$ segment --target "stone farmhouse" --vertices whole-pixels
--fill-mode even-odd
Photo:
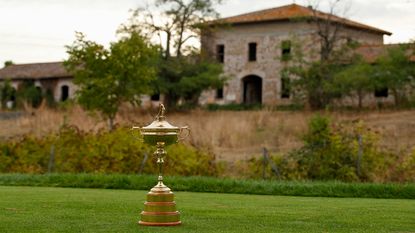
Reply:
[[[60,102],[73,97],[77,87],[72,83],[73,76],[65,70],[62,62],[50,62],[48,63],[15,64],[13,64],[0,69],[0,83],[8,79],[11,80],[11,84],[16,91],[26,82],[31,82],[43,93],[49,92],[53,96],[55,101]],[[10,101],[14,101],[13,97]]]
[[[263,10],[221,19],[218,22],[227,24],[228,26],[202,31],[201,44],[203,52],[223,63],[225,74],[229,79],[226,85],[221,89],[204,93],[202,103],[217,103],[221,104],[232,103],[241,103],[252,104],[259,103],[267,105],[283,105],[293,103],[294,97],[289,88],[290,78],[286,78],[281,72],[290,62],[290,57],[294,50],[293,41],[300,42],[305,58],[311,60],[316,60],[320,58],[320,38],[317,34],[318,26],[315,20],[309,20],[316,17],[322,20],[331,20],[342,26],[339,34],[340,42],[356,41],[365,48],[359,51],[372,54],[362,54],[366,57],[376,54],[383,48],[383,35],[391,35],[390,32],[333,15],[314,10],[310,7],[306,7],[295,4]],[[376,93],[366,99],[378,101],[390,101],[391,96],[384,90]]]
[[[328,18],[342,25],[340,38],[345,42],[352,40],[359,42],[362,46],[357,50],[371,62],[384,51],[383,36],[392,34],[390,32],[333,15],[313,10],[313,9],[295,4],[285,6],[258,11],[221,19],[218,21],[230,26],[202,31],[201,42],[202,51],[223,64],[225,74],[229,79],[223,88],[204,92],[200,100],[200,104],[215,103],[221,104],[234,103],[277,105],[284,105],[293,103],[295,97],[289,88],[290,78],[286,78],[281,72],[291,62],[289,58],[295,49],[293,45],[295,41],[300,41],[304,56],[311,61],[319,59],[320,44],[315,21],[306,19],[317,17],[324,20]],[[49,63],[13,64],[0,69],[0,83],[7,79],[11,79],[13,87],[17,90],[24,82],[32,82],[42,93],[51,92],[57,103],[73,97],[77,88],[72,82],[73,76],[65,70],[62,62],[51,62]],[[387,90],[380,90],[365,99],[366,103],[375,102],[393,102],[393,96],[389,95]],[[143,104],[147,105],[163,100],[163,96],[143,97]]]

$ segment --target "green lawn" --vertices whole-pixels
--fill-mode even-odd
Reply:
[[[146,191],[37,187],[0,186],[0,232],[187,232],[239,232],[355,232],[415,232],[415,200],[390,199],[348,198],[271,196],[228,194],[176,192],[176,200],[178,208],[182,214],[183,226],[162,228],[156,227],[144,227],[136,224],[140,211],[143,207]]]

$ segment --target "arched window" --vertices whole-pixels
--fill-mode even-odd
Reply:
[[[151,95],[150,99],[152,100],[150,101],[160,101],[160,94],[158,93]]]
[[[64,101],[68,99],[69,95],[69,86],[65,85],[61,86],[61,101]]]
[[[243,89],[243,103],[248,104],[261,104],[262,102],[262,79],[259,77],[255,75],[250,75],[248,76],[247,76],[242,79]]]

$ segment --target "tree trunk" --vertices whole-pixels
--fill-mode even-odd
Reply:
[[[114,118],[116,117],[112,116],[114,117],[109,117],[108,120],[108,128],[110,132],[113,131],[114,127]]]
[[[400,97],[397,90],[394,88],[392,90],[394,97],[395,107],[398,107],[400,104]]]
[[[179,99],[177,95],[173,92],[169,91],[169,92],[165,94],[164,102],[165,106],[169,109],[175,109],[177,105],[177,103]]]
[[[169,59],[170,55],[170,49],[171,37],[171,33],[170,31],[166,31],[167,35],[166,43],[166,47],[165,58],[166,60]]]
[[[361,109],[362,108],[362,104],[363,94],[361,90],[358,90],[358,108]]]

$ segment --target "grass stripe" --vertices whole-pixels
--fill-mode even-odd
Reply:
[[[415,183],[410,183],[401,184],[395,183],[389,183],[385,184],[377,183],[347,183],[335,181],[288,181],[266,180],[246,180],[225,178],[205,177],[172,177],[166,176],[165,183],[174,191],[208,192],[221,193],[249,194],[270,195],[303,196],[326,197],[355,197],[374,198],[415,199]],[[120,189],[148,190],[156,184],[156,176],[144,175],[108,174],[46,174],[42,175],[22,174],[0,174],[0,185],[19,186],[39,186],[62,187],[87,188]]]

